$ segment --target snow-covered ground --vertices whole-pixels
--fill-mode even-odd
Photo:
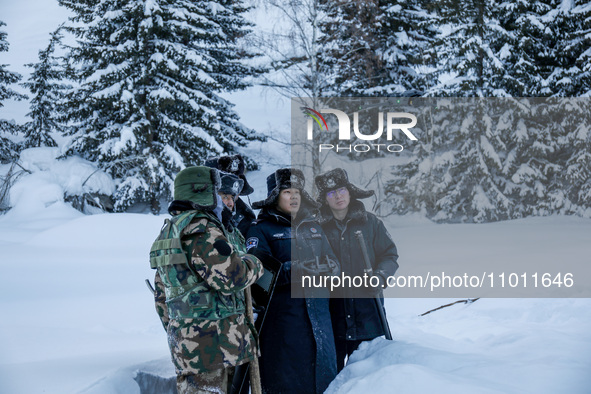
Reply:
[[[22,176],[12,192],[12,210],[0,216],[0,393],[100,394],[141,392],[134,378],[138,370],[162,376],[173,376],[166,339],[144,279],[154,277],[148,263],[148,251],[166,215],[116,214],[83,215],[62,201],[64,192],[107,191],[114,185],[90,164],[73,158],[63,163],[53,160],[58,152],[47,149],[25,154],[20,163],[34,174]],[[379,338],[361,347],[329,388],[330,393],[591,393],[591,299],[516,299],[482,298],[472,304],[458,304],[422,316],[418,315],[457,299],[411,298],[392,298],[385,301],[394,342]],[[502,256],[498,250],[509,251],[515,261],[533,261],[532,248],[539,245],[537,258],[560,261],[574,257],[583,263],[589,263],[591,221],[574,218],[550,217],[480,225],[436,225],[414,217],[389,217],[386,223],[400,251],[400,274],[415,263],[428,261],[444,264],[460,254],[493,266]],[[49,34],[68,14],[53,0],[0,1],[11,48],[0,60],[27,77],[29,71],[23,64],[37,61],[37,51],[45,46]],[[289,134],[289,103],[280,97],[255,89],[231,95],[244,124],[284,141]],[[246,154],[267,159],[261,171],[248,175],[256,190],[251,202],[265,197],[265,178],[273,169],[289,163],[288,147],[276,142],[252,145]],[[0,117],[23,122],[29,104],[8,101],[0,112]],[[0,165],[0,176],[9,169]],[[351,171],[351,179],[362,176]],[[84,190],[79,189],[88,177]]]
[[[28,196],[0,218],[0,307],[3,317],[0,321],[0,393],[139,393],[139,387],[133,379],[138,370],[164,376],[173,375],[165,336],[144,279],[154,277],[148,263],[148,251],[162,224],[164,215],[120,214],[83,215],[60,200],[58,192],[51,198],[49,183],[61,183],[59,176],[50,180],[38,174],[21,178],[19,196]],[[379,338],[361,347],[329,388],[332,393],[392,392],[407,393],[437,392],[442,393],[588,393],[591,386],[591,299],[482,299],[470,304],[459,304],[422,316],[418,315],[456,299],[394,299],[385,300],[395,342]],[[399,247],[401,269],[429,256],[434,260],[458,253],[459,244],[440,242],[433,246],[426,239],[465,239],[466,234],[481,230],[489,239],[485,242],[499,245],[527,233],[527,238],[547,239],[549,231],[555,231],[557,236],[579,240],[591,231],[591,221],[573,218],[551,217],[481,225],[437,225],[410,217],[392,217],[385,221]],[[254,187],[264,194],[267,170],[250,174]],[[555,256],[572,255],[573,245],[559,242],[554,247]],[[528,249],[513,249],[518,258],[528,259]],[[492,265],[498,256],[481,253]]]

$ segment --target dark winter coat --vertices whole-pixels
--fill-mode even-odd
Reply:
[[[249,229],[252,224],[256,218],[255,214],[251,208],[240,198],[237,198],[235,202],[235,214],[233,219],[235,223],[235,225],[244,237],[246,238]]]
[[[261,353],[260,364],[263,393],[323,393],[336,375],[336,353],[330,317],[328,298],[291,298],[290,267],[292,259],[292,241],[297,250],[295,257],[302,261],[325,255],[335,258],[320,225],[310,217],[304,217],[292,228],[290,218],[281,214],[273,208],[265,207],[260,213],[257,220],[250,229],[247,239],[247,247],[251,248],[255,247],[275,257],[284,264],[260,335],[260,347]]]
[[[379,274],[386,278],[394,274],[398,267],[398,256],[396,247],[382,221],[366,210],[362,202],[352,198],[347,216],[339,225],[333,215],[328,206],[322,206],[320,222],[324,231],[339,262],[343,273],[350,276],[363,276],[365,267],[362,253],[354,233],[361,230],[364,236],[370,261],[373,269],[374,274]],[[338,297],[331,300],[331,312],[333,323],[333,328],[336,338],[350,340],[368,340],[385,334],[380,322],[376,304],[373,298],[353,298],[360,293],[354,294],[352,289],[346,287]],[[361,291],[357,288],[355,292]]]

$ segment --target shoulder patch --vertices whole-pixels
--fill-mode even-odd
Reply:
[[[259,239],[255,237],[251,237],[246,240],[246,249],[256,248],[258,246],[259,240]]]
[[[232,252],[232,250],[229,244],[224,240],[216,240],[218,241],[214,242],[213,247],[217,250],[220,255],[225,256],[230,256]]]

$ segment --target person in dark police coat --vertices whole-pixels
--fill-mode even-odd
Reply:
[[[337,364],[339,373],[344,367],[346,358],[356,350],[361,342],[370,340],[386,334],[379,315],[378,305],[383,308],[382,287],[386,284],[387,278],[395,273],[398,267],[398,255],[396,246],[382,221],[366,210],[364,204],[359,200],[373,196],[373,191],[361,189],[349,182],[347,172],[339,167],[316,177],[315,181],[319,194],[317,201],[321,204],[319,221],[341,266],[343,275],[363,277],[365,266],[363,256],[354,232],[361,231],[364,237],[375,280],[380,285],[363,289],[343,288],[339,296],[330,300],[330,306],[337,356]],[[376,295],[380,298],[380,304],[375,301]]]
[[[323,393],[337,374],[336,353],[329,309],[328,290],[323,298],[307,297],[305,293],[292,295],[292,284],[296,289],[306,262],[312,261],[317,257],[323,261],[328,256],[329,275],[339,275],[340,271],[334,255],[320,225],[313,219],[312,212],[319,206],[304,189],[304,177],[302,172],[296,169],[284,168],[278,170],[267,178],[268,197],[264,200],[252,203],[254,209],[261,209],[256,221],[249,230],[246,243],[250,254],[254,248],[271,255],[283,263],[260,335],[260,367],[262,387],[264,393]]]

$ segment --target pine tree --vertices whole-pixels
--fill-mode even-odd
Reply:
[[[591,105],[588,98],[579,98],[564,101],[565,106],[569,106],[575,111],[571,111],[563,118],[567,132],[562,144],[562,148],[567,151],[566,160],[561,178],[566,187],[565,197],[573,204],[572,212],[584,217],[591,218]],[[572,114],[577,116],[567,116]]]
[[[384,38],[381,34],[382,25],[385,21],[385,16],[378,0],[364,1],[359,0],[347,1],[323,1],[323,7],[326,17],[319,26],[323,34],[319,41],[323,55],[318,58],[324,71],[327,75],[328,83],[326,95],[352,96],[368,96],[367,92],[374,88],[380,89],[385,83],[387,76],[387,71],[381,55],[385,46]]]
[[[66,69],[61,58],[55,55],[56,48],[60,47],[63,36],[60,28],[51,34],[49,44],[44,50],[39,50],[39,63],[26,64],[34,70],[28,81],[22,84],[34,95],[31,100],[30,111],[27,115],[33,119],[24,125],[25,138],[24,147],[57,146],[56,142],[50,134],[62,132],[59,122],[60,103],[64,97],[64,91],[72,87],[64,82],[66,78]]]
[[[548,80],[548,85],[553,96],[566,97],[591,96],[591,90],[591,53],[589,49],[591,45],[591,7],[587,1],[575,0],[558,2],[553,10],[544,16],[548,32],[554,39],[551,47],[549,56],[552,61],[552,68]]]
[[[434,27],[434,22],[436,18],[431,9],[431,2],[424,0],[390,0],[383,3],[382,7],[386,16],[382,31],[385,38],[385,45],[381,55],[388,71],[388,79],[382,94],[398,96],[421,95],[428,90],[432,83],[429,77],[433,60],[428,49],[432,44],[436,34]]]
[[[502,60],[508,65],[505,77],[505,89],[513,97],[539,97],[548,95],[547,83],[548,71],[550,67],[549,47],[552,36],[548,34],[544,17],[553,7],[543,1],[518,0],[511,2],[502,2],[498,4],[497,15],[501,27],[510,34],[503,42],[503,46],[499,55]]]
[[[320,8],[324,15],[319,25],[322,33],[319,40],[319,66],[324,82],[322,96],[374,97],[395,96],[417,95],[417,89],[422,89],[426,83],[421,69],[426,62],[421,52],[429,42],[431,31],[427,22],[431,17],[423,8],[426,2],[419,0],[382,0],[356,1],[323,1]],[[360,113],[356,123],[363,134],[374,133],[379,129],[378,118],[374,100],[369,111],[365,103],[359,101],[359,111],[355,107],[353,111]],[[373,156],[383,156],[383,152],[372,151],[361,155],[351,151],[348,155],[351,159],[357,160]],[[354,138],[349,142],[353,145],[368,142]],[[323,142],[339,145],[336,134],[332,141],[327,140]],[[373,142],[380,144],[389,142],[384,138]]]
[[[16,83],[22,78],[19,74],[6,69],[7,65],[0,64],[0,107],[3,107],[4,100],[9,99],[21,100],[27,97],[11,89],[9,85]],[[16,134],[19,130],[19,126],[6,120],[0,119],[0,163],[14,159],[16,152],[16,147],[12,141],[3,136],[7,134]],[[1,30],[0,31],[0,52],[8,51],[9,45],[7,41],[7,33]],[[0,28],[6,25],[4,22],[0,21]]]
[[[416,155],[401,171],[409,181],[405,189],[414,196],[400,202],[412,200],[412,209],[419,209],[434,220],[479,222],[506,218],[512,204],[503,187],[503,164],[506,146],[496,127],[500,113],[499,103],[485,99],[452,99],[436,101],[430,105],[430,126],[415,149]],[[503,56],[505,50],[503,43],[511,42],[510,34],[499,25],[497,4],[478,0],[463,2],[451,0],[429,4],[429,10],[436,34],[424,51],[424,56],[431,64],[425,64],[425,68],[431,67],[430,81],[426,83],[426,95],[444,97],[485,97],[510,95],[505,85],[507,71]],[[390,188],[391,193],[401,186],[395,183]]]
[[[208,156],[235,152],[250,141],[264,139],[240,123],[231,103],[221,97],[219,93],[246,88],[245,79],[258,71],[243,64],[242,60],[254,55],[239,48],[237,43],[248,31],[248,25],[241,15],[247,10],[240,1],[188,1],[157,0],[150,2],[135,0],[61,0],[62,4],[78,12],[73,22],[83,22],[87,27],[81,29],[71,28],[78,36],[78,46],[72,49],[70,56],[78,66],[77,78],[81,86],[73,92],[68,114],[76,129],[69,153],[82,155],[110,173],[118,181],[115,210],[124,210],[139,202],[148,202],[155,213],[160,212],[160,200],[171,199],[174,175],[185,166],[201,164]]]
[[[327,95],[375,97],[387,95],[400,95],[407,91],[421,89],[425,84],[420,68],[426,63],[422,53],[432,34],[429,25],[430,16],[424,9],[425,5],[423,1],[415,0],[378,0],[366,1],[356,0],[354,1],[326,1],[322,3],[322,9],[326,16],[320,25],[322,35],[319,41],[321,48],[320,65],[327,81],[325,91]]]
[[[434,70],[432,76],[433,84],[427,92],[428,96],[445,97],[509,97],[510,93],[505,86],[507,69],[503,58],[509,49],[504,45],[512,43],[512,36],[499,24],[499,14],[501,9],[496,1],[473,0],[467,1],[448,0],[431,4],[438,17],[435,21],[438,32],[427,53],[430,59],[435,59]]]
[[[545,176],[543,196],[540,196],[539,211],[534,213],[543,215],[554,214],[574,214],[586,217],[591,217],[591,205],[588,198],[591,187],[591,157],[590,153],[591,141],[591,105],[587,98],[550,98],[545,100],[545,114],[538,110],[537,119],[545,115],[549,119],[543,123],[552,142],[544,154],[540,155],[541,163],[541,169]],[[536,140],[536,146],[541,144]]]

